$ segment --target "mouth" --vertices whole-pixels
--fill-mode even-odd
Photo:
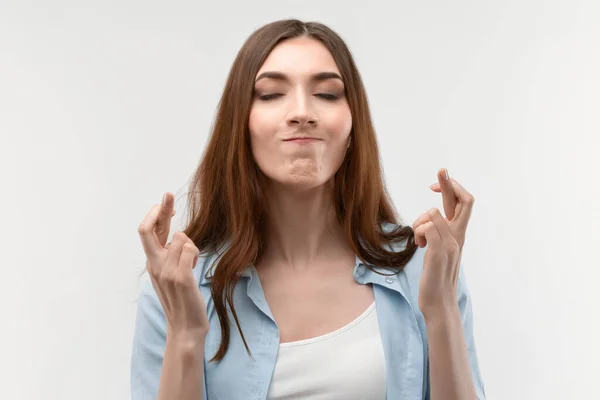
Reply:
[[[311,138],[297,138],[293,139],[285,140],[284,142],[291,144],[298,145],[306,145],[318,142],[321,139]]]
[[[311,137],[299,137],[297,138],[286,139],[283,141],[288,142],[304,142],[317,141],[322,140],[317,138]]]

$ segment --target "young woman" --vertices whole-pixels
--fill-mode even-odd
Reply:
[[[348,48],[339,36],[325,25],[284,19],[261,27],[249,37],[234,61],[218,109],[213,131],[188,194],[189,218],[185,231],[176,233],[167,245],[174,200],[167,192],[161,205],[154,206],[138,227],[150,274],[139,300],[133,347],[131,381],[132,399],[236,399],[407,399],[460,400],[485,398],[475,348],[471,302],[461,267],[461,255],[474,198],[442,168],[432,189],[442,194],[445,216],[436,208],[426,211],[409,227],[399,222],[384,185],[376,139],[363,84]]]

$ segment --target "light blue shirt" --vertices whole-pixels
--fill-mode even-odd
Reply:
[[[253,357],[248,355],[234,320],[230,318],[230,346],[222,362],[208,362],[217,351],[221,339],[220,325],[211,296],[209,278],[206,274],[215,259],[216,254],[201,254],[194,271],[201,292],[206,303],[210,326],[206,339],[205,348],[203,400],[241,400],[266,399],[275,365],[279,347],[279,331],[265,298],[256,270],[253,265],[246,269],[234,291],[234,305],[244,334]],[[418,291],[426,248],[418,248],[413,257],[399,274],[392,276],[383,276],[372,271],[357,257],[352,273],[356,282],[360,284],[372,284],[378,316],[379,326],[385,356],[387,400],[428,400],[430,396],[427,335],[425,321],[418,307]],[[131,386],[132,400],[156,400],[166,339],[166,323],[162,307],[149,278],[146,276],[139,299],[134,335],[131,368]],[[485,400],[484,387],[479,369],[473,332],[473,319],[471,301],[461,262],[458,286],[458,301],[472,375],[479,400]],[[388,274],[393,270],[388,268],[371,265],[375,270]],[[400,251],[404,245],[392,245],[393,251]]]

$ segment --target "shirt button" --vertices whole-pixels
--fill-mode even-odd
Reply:
[[[388,277],[384,280],[389,284],[390,284],[394,282],[394,279],[390,277]]]
[[[363,276],[365,272],[365,267],[361,265],[357,268],[357,273],[359,276]]]

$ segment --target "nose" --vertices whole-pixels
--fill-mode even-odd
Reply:
[[[291,126],[298,126],[302,127],[307,126],[313,126],[317,124],[318,118],[316,114],[312,111],[309,97],[303,91],[299,90],[295,96],[290,108],[290,111],[287,117],[287,123]]]

